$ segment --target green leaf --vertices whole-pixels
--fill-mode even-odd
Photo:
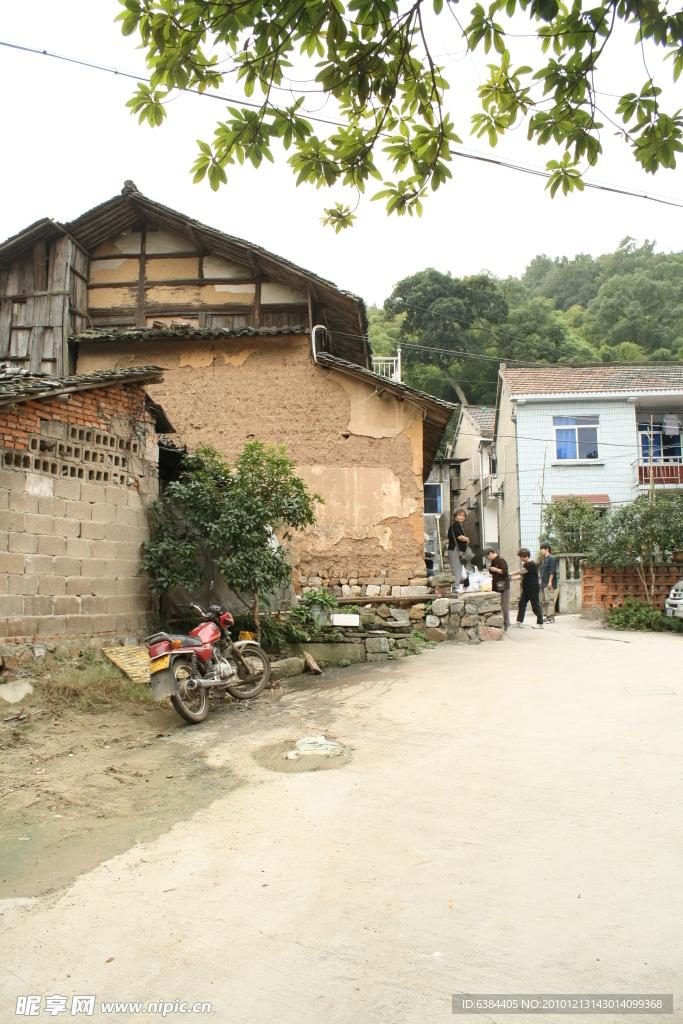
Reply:
[[[223,184],[227,162],[259,168],[265,161],[274,162],[283,151],[297,183],[329,188],[337,184],[363,193],[369,179],[378,176],[379,159],[388,161],[391,194],[383,197],[389,213],[419,215],[425,197],[448,181],[458,139],[448,109],[460,127],[464,108],[447,100],[449,83],[440,61],[452,9],[441,0],[432,0],[425,18],[424,0],[405,6],[389,0],[303,0],[302,4],[262,4],[239,0],[121,0],[116,20],[124,35],[136,35],[145,54],[150,82],[141,82],[127,106],[140,122],[157,128],[165,120],[175,91],[191,89],[203,95],[228,80],[232,96],[239,88],[246,104],[231,100],[224,122],[219,122],[213,144],[198,143],[199,157],[192,168],[193,180],[207,179],[215,191]],[[466,46],[490,54],[488,77],[478,88],[479,105],[472,120],[472,132],[491,146],[524,121],[529,142],[558,145],[593,167],[602,154],[597,108],[608,102],[594,92],[597,73],[610,61],[622,28],[633,26],[637,40],[657,45],[673,65],[674,82],[683,73],[683,18],[675,7],[655,4],[585,5],[556,0],[494,0],[486,5],[475,3],[464,31]],[[634,158],[648,173],[674,167],[683,142],[679,115],[662,110],[660,86],[648,79],[644,85],[627,77],[623,95],[614,106]],[[516,21],[508,34],[508,25],[523,10],[530,15],[532,65],[515,66],[513,48],[519,31]],[[577,167],[554,168],[548,187],[552,194],[582,189]],[[350,223],[333,205],[323,219],[335,228]],[[527,74],[542,87],[543,99],[522,81]]]

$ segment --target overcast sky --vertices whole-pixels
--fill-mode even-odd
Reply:
[[[226,232],[248,239],[363,296],[369,302],[381,303],[398,280],[429,265],[459,276],[487,269],[498,275],[520,274],[535,254],[561,255],[588,252],[595,255],[612,250],[625,235],[656,240],[661,250],[681,250],[682,209],[594,191],[550,200],[542,179],[461,159],[452,164],[453,181],[426,202],[422,219],[387,217],[380,203],[361,202],[355,227],[339,235],[319,224],[323,208],[345,195],[296,185],[282,154],[276,153],[276,166],[228,168],[229,184],[214,195],[206,183],[193,186],[189,172],[199,137],[209,140],[226,107],[221,102],[185,95],[169,105],[169,119],[161,129],[141,128],[125,106],[135,82],[94,70],[0,47],[0,83],[3,99],[3,157],[1,165],[0,237],[5,238],[45,215],[67,221],[117,193],[129,177],[144,194]],[[3,4],[1,40],[42,49],[143,74],[144,60],[132,37],[124,39],[112,21],[120,6],[111,0],[31,0],[29,22],[26,4]],[[466,56],[456,34],[443,38],[445,74],[452,87],[448,100],[456,128],[467,148],[541,167],[557,153],[527,144],[523,127],[491,151],[486,142],[469,137],[469,118],[476,105],[476,87],[487,76],[484,52]],[[602,137],[605,153],[592,179],[682,199],[681,168],[651,177],[638,169],[626,146],[605,129]],[[623,33],[598,83],[605,94],[640,89],[645,75],[631,32]],[[672,88],[669,61],[663,74],[665,109],[671,112],[681,105],[681,87]],[[645,52],[654,74],[661,67],[657,54]],[[531,54],[514,51],[518,63]]]

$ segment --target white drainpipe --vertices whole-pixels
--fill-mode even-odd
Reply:
[[[318,364],[317,355],[317,332],[322,331],[327,333],[327,328],[322,325],[315,325],[311,331],[311,343],[313,360],[315,364]]]

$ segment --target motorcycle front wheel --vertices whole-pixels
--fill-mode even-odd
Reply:
[[[271,668],[269,657],[258,644],[248,644],[240,649],[242,657],[248,666],[249,673],[246,677],[244,670],[234,657],[229,658],[236,672],[227,688],[228,692],[235,698],[244,700],[256,697],[263,691],[269,681]]]
[[[207,717],[209,708],[207,690],[199,685],[196,689],[188,689],[188,684],[193,678],[192,665],[187,659],[175,659],[172,669],[178,688],[178,694],[171,695],[170,699],[175,710],[184,720],[192,724],[196,724],[202,721]]]

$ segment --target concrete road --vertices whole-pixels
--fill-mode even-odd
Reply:
[[[12,1021],[18,994],[97,994],[95,1016],[102,1018],[100,1000],[211,1002],[211,1017],[168,1013],[171,1019],[207,1019],[234,1024],[321,1022],[433,1022],[451,1019],[451,993],[674,993],[674,1006],[681,1005],[682,836],[683,637],[609,632],[571,617],[541,631],[512,629],[504,642],[471,648],[442,646],[417,658],[350,671],[333,690],[289,693],[282,699],[292,713],[234,744],[220,717],[180,734],[214,766],[230,764],[242,785],[153,841],[102,864],[56,897],[3,903],[0,1021]],[[352,748],[351,761],[330,770],[288,774],[263,768],[255,758],[264,746],[322,731]],[[149,1014],[118,1011],[103,1015],[110,1021],[150,1020]]]

